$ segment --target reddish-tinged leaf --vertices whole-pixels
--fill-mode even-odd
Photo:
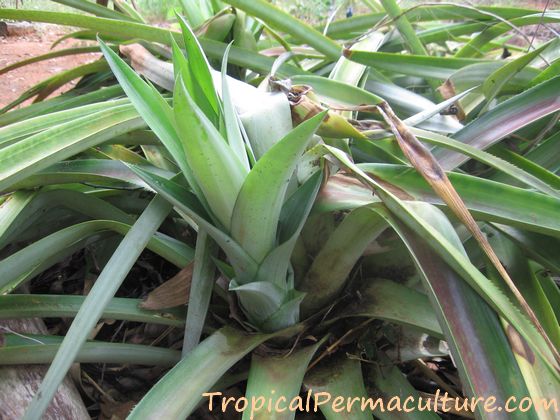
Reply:
[[[560,76],[542,83],[502,103],[471,123],[461,130],[453,135],[454,139],[470,145],[479,149],[484,150],[509,135],[531,123],[552,113],[560,110]],[[435,149],[434,156],[445,170],[452,170],[465,162],[470,158],[457,152],[445,149]]]
[[[384,103],[379,106],[380,112],[391,128],[403,152],[415,168],[424,178],[460,220],[467,228],[508,286],[519,303],[539,332],[543,336],[556,360],[560,362],[560,354],[550,339],[533,311],[510,277],[485,236],[480,229],[461,198],[449,180],[445,172],[429,150],[418,140],[394,113],[388,104]],[[560,100],[557,101],[560,106]]]

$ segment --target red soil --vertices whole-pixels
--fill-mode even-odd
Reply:
[[[61,71],[69,69],[95,60],[100,54],[90,53],[55,58],[31,64],[0,75],[0,108],[15,100],[26,90]],[[29,35],[17,37],[0,37],[0,69],[19,61],[50,52],[52,43],[66,33],[58,27],[46,26],[37,28],[36,32]],[[55,50],[86,45],[83,41],[69,39],[56,46]],[[76,81],[66,85],[51,95],[57,95],[70,89]]]

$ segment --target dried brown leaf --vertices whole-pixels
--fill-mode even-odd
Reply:
[[[193,263],[190,263],[180,271],[176,275],[159,286],[147,295],[147,296],[139,306],[144,309],[157,310],[169,308],[187,304],[192,279],[193,267]]]

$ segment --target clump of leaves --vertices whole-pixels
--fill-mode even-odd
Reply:
[[[402,376],[412,368],[429,384],[428,392],[443,386],[454,395],[493,396],[503,405],[508,397],[552,398],[559,393],[560,294],[554,280],[560,270],[554,250],[558,248],[560,196],[558,169],[558,43],[554,39],[528,51],[509,42],[522,26],[558,22],[557,13],[517,8],[427,5],[404,11],[392,0],[366,3],[373,13],[332,22],[325,28],[313,28],[262,0],[196,1],[176,18],[181,31],[147,26],[131,2],[119,1],[114,10],[83,1],[60,1],[88,14],[1,9],[0,18],[32,20],[78,26],[75,36],[95,40],[104,56],[97,63],[54,76],[23,95],[40,97],[34,105],[0,114],[1,266],[0,318],[74,316],[65,336],[49,346],[19,341],[7,333],[0,364],[52,362],[40,390],[27,409],[26,418],[40,418],[74,361],[163,365],[172,368],[144,396],[130,414],[131,418],[185,418],[196,410],[204,391],[239,386],[248,398],[273,389],[289,400],[305,388],[358,397],[376,394],[418,396],[422,387]],[[23,284],[80,249],[93,249],[106,244],[101,271],[87,296],[24,294]],[[170,348],[86,340],[100,317],[185,327],[181,358]],[[139,256],[146,247],[182,271],[151,295],[151,304],[140,307],[138,299],[113,297]],[[418,360],[455,365],[462,381],[453,383]],[[76,77],[82,78],[75,89],[60,97],[44,100],[57,87]],[[187,303],[187,313],[166,308],[165,299],[174,289],[185,295],[169,304]],[[324,418],[337,418],[328,406],[321,406]],[[371,413],[352,412],[351,418],[371,417]],[[500,58],[505,48],[514,54],[506,60]],[[69,49],[57,54],[75,54],[80,49]]]

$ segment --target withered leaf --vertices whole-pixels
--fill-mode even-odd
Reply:
[[[156,310],[174,307],[187,304],[192,279],[193,267],[193,263],[190,263],[180,271],[173,277],[165,282],[149,293],[139,306],[145,309]]]

